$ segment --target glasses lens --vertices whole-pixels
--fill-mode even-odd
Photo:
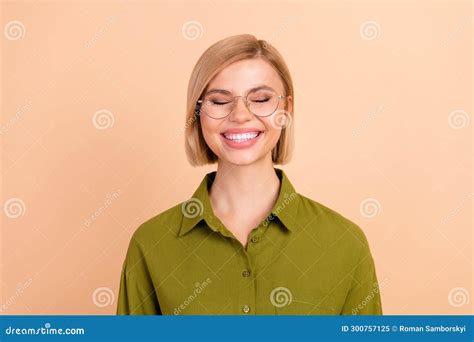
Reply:
[[[268,116],[274,113],[278,106],[279,102],[278,96],[274,91],[261,89],[248,93],[247,97],[248,109],[254,114],[258,116]],[[234,105],[234,97],[229,94],[214,93],[204,96],[202,104],[201,111],[210,117],[218,119],[226,117],[233,109]]]
[[[201,110],[211,117],[216,118],[222,118],[228,115],[228,113],[232,110],[233,104],[233,97],[229,95],[216,93],[218,94],[211,94],[206,96],[203,100],[202,106]]]
[[[278,95],[274,92],[270,90],[257,90],[248,94],[247,98],[249,109],[251,112],[258,116],[268,116],[274,113],[278,106]]]

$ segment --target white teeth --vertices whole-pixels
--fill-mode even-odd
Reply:
[[[231,140],[235,142],[243,142],[248,140],[253,139],[258,136],[259,132],[246,132],[248,133],[240,134],[224,134],[224,137],[229,140]]]

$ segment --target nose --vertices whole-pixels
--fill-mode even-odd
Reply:
[[[235,100],[234,106],[229,116],[229,120],[231,121],[238,122],[243,122],[252,120],[253,116],[254,115],[250,112],[245,103],[245,97],[236,97]]]

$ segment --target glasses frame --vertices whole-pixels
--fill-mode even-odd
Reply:
[[[278,108],[278,104],[273,112],[267,115],[258,115],[251,111],[248,104],[248,100],[247,98],[250,93],[252,93],[253,89],[252,91],[249,91],[246,95],[234,96],[233,95],[232,103],[232,107],[228,114],[226,116],[218,118],[213,117],[208,114],[204,111],[204,114],[211,118],[215,120],[221,120],[227,118],[234,110],[237,104],[237,98],[242,98],[245,105],[248,111],[257,117],[267,117],[272,115],[276,112]],[[199,99],[196,103],[196,110],[195,112],[197,116],[201,113],[202,105],[204,101],[203,99]],[[286,98],[290,96],[288,95],[277,95],[278,101],[284,98]],[[272,90],[275,94],[277,93]]]

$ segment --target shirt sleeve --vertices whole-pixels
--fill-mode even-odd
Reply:
[[[382,309],[380,291],[375,269],[373,258],[367,244],[366,247],[361,255],[352,275],[352,284],[344,303],[341,315],[383,315]]]
[[[117,307],[116,311],[117,315],[162,315],[153,283],[150,276],[143,249],[133,235],[130,242],[126,257],[123,264],[121,273],[120,284]]]

